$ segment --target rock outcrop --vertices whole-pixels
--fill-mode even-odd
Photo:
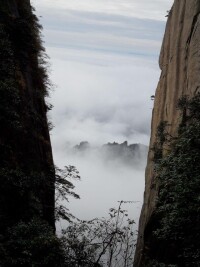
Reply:
[[[11,227],[20,221],[28,221],[37,216],[46,221],[55,229],[54,210],[54,185],[55,175],[46,112],[47,114],[48,107],[45,102],[48,86],[48,79],[44,63],[45,59],[39,33],[40,29],[37,18],[34,14],[29,0],[20,1],[18,0],[7,0],[5,1],[0,1],[0,60],[0,123],[1,127],[0,136],[0,184],[1,188],[0,207],[0,235],[5,233],[9,227]]]
[[[145,255],[148,255],[148,251],[153,250],[162,251],[163,254],[169,254],[169,248],[165,244],[161,244],[155,248],[152,239],[152,225],[155,224],[154,217],[155,204],[157,195],[159,188],[154,177],[154,172],[153,153],[151,149],[156,140],[156,131],[158,126],[161,121],[167,121],[170,126],[168,130],[170,135],[176,136],[179,123],[179,111],[177,108],[177,103],[179,98],[184,95],[191,97],[200,90],[200,0],[175,0],[171,10],[170,10],[163,42],[160,55],[159,63],[161,70],[161,74],[155,96],[155,100],[152,119],[150,146],[148,157],[148,161],[146,169],[146,181],[144,197],[144,201],[139,224],[139,230],[134,267],[143,267]]]
[[[115,164],[119,163],[123,164],[128,167],[133,168],[145,169],[144,168],[146,163],[146,159],[148,150],[148,147],[142,144],[130,144],[129,146],[127,141],[126,141],[122,143],[121,144],[116,142],[104,144],[103,146],[98,147],[94,147],[90,145],[87,141],[83,141],[78,145],[74,146],[74,147],[71,152],[72,153],[84,157],[87,155],[92,154],[96,156],[97,160],[102,161],[102,163],[107,164]]]

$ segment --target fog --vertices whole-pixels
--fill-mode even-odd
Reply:
[[[101,147],[94,147],[80,151],[77,150],[68,146],[59,156],[59,161],[63,166],[67,163],[69,165],[75,165],[81,176],[81,181],[71,181],[75,186],[75,192],[80,195],[80,200],[69,198],[70,202],[67,205],[71,212],[80,219],[86,220],[97,217],[99,218],[107,215],[109,208],[116,207],[119,205],[118,201],[133,201],[133,203],[124,205],[124,209],[128,209],[130,218],[135,220],[137,224],[139,218],[142,202],[144,186],[144,167],[146,164],[146,149],[137,154],[127,163],[124,159],[125,156],[114,155],[110,153],[107,148]],[[62,222],[59,226],[64,227],[65,223]]]
[[[131,164],[127,164],[127,160],[109,159],[110,155],[104,154],[104,158],[95,149],[82,153],[74,153],[71,148],[82,141],[87,140],[95,147],[114,141],[121,143],[127,140],[129,144],[138,143],[149,145],[152,104],[151,97],[154,93],[160,73],[158,62],[159,53],[164,32],[167,11],[171,7],[173,0],[125,0],[60,0],[56,1],[50,0],[31,0],[44,28],[44,45],[50,58],[51,71],[50,78],[55,88],[51,95],[50,102],[55,106],[49,116],[55,126],[51,134],[52,145],[55,164],[59,167],[67,165],[74,165],[80,173],[81,181],[73,182],[76,187],[74,191],[80,195],[81,200],[70,199],[70,203],[65,203],[71,212],[82,219],[105,216],[109,208],[118,205],[117,201],[123,200],[136,201],[128,207],[131,215],[137,222],[143,201],[144,183],[144,173],[146,162],[146,156]]]

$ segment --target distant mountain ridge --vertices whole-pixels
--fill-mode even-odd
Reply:
[[[89,154],[90,153],[95,153],[99,158],[100,159],[106,161],[107,163],[112,162],[121,162],[126,164],[130,166],[139,164],[140,165],[145,166],[144,163],[146,164],[147,153],[148,151],[148,146],[141,144],[130,144],[129,146],[127,140],[122,143],[112,142],[114,143],[108,143],[98,147],[94,147],[90,145],[90,143],[86,141],[82,141],[77,145],[73,147],[73,152],[80,156],[84,156]]]

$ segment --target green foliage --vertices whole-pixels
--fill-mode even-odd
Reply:
[[[170,146],[170,152],[164,157],[157,162],[155,170],[159,185],[159,190],[156,213],[159,225],[154,232],[154,234],[157,240],[163,241],[170,246],[175,246],[174,252],[175,254],[177,266],[184,267],[200,266],[200,163],[200,94],[196,94],[191,100],[185,97],[179,101],[179,105],[178,105],[182,112],[182,121],[180,125],[178,136],[171,141]]]
[[[25,172],[20,169],[0,168],[0,181],[2,193],[0,196],[0,227],[1,231],[5,231],[7,227],[16,224],[20,220],[29,220],[35,216],[42,216],[44,203],[41,202],[41,195],[44,194],[44,185],[51,190],[53,190],[52,186],[47,178],[47,174],[42,173],[38,172]],[[3,193],[6,192],[6,195]]]
[[[128,214],[126,210],[122,209],[122,204],[127,202],[120,201],[119,207],[110,209],[109,216],[108,218],[98,218],[88,221],[79,221],[70,223],[66,230],[63,231],[63,234],[61,239],[63,244],[65,259],[65,266],[72,267],[78,266],[83,267],[102,266],[115,267],[119,266],[127,267],[132,266],[133,262],[135,235],[133,228],[134,221],[128,218]]]
[[[15,45],[15,51],[27,51],[27,55],[25,52],[23,60],[26,65],[30,59],[33,70],[32,73],[34,85],[37,92],[39,99],[49,95],[49,91],[52,85],[49,79],[48,74],[48,65],[47,61],[48,57],[43,46],[43,43],[41,39],[41,31],[42,27],[38,20],[37,16],[34,13],[34,8],[30,6],[29,2],[25,2],[19,6],[19,12],[23,19],[15,20],[15,26],[12,31],[13,41]],[[23,57],[23,53],[19,53],[19,58]],[[30,58],[27,57],[30,55]]]
[[[55,216],[56,220],[58,220],[62,219],[71,222],[71,218],[72,219],[76,218],[71,214],[69,210],[66,206],[66,201],[69,202],[68,197],[70,196],[79,199],[80,197],[73,191],[74,187],[73,183],[69,180],[80,180],[79,172],[77,170],[74,166],[69,165],[64,167],[66,168],[62,169],[55,167],[56,171],[55,180],[55,191],[56,195],[55,200]]]
[[[0,243],[0,250],[1,266],[4,267],[18,266],[31,267],[37,267],[62,266],[62,254],[61,245],[59,240],[53,232],[51,227],[45,222],[37,218],[35,218],[28,222],[21,221],[10,229],[9,227],[3,247]],[[0,238],[0,242],[3,241]]]
[[[163,145],[169,143],[171,139],[171,138],[167,131],[167,127],[169,127],[169,123],[168,125],[167,121],[161,121],[159,125],[158,126],[156,134],[157,141],[154,144],[152,148],[152,150],[154,153],[154,161],[155,163],[159,162],[160,159],[162,159],[163,153]]]
[[[26,173],[20,169],[16,169],[2,168],[0,171],[0,182],[2,192],[7,192],[7,197],[3,194],[0,195],[0,226],[1,230],[4,229],[4,234],[0,238],[0,266],[4,267],[15,266],[33,267],[46,266],[66,266],[68,265],[63,265],[64,253],[61,240],[57,238],[52,228],[49,224],[41,219],[43,216],[43,207],[40,199],[44,189],[44,185],[49,190],[54,190],[54,184],[49,183],[49,179],[47,179],[47,174],[38,172]],[[78,172],[74,166],[69,166],[62,170],[57,168],[56,177],[56,182],[55,186],[56,190],[56,208],[55,206],[56,219],[64,219],[71,221],[74,217],[65,206],[61,204],[61,200],[68,200],[69,195],[79,199],[79,196],[72,191],[74,186],[68,179],[80,179]],[[13,226],[8,227],[8,223]],[[12,198],[10,198],[11,192],[12,194]]]

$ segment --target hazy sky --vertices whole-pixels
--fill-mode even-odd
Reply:
[[[130,143],[142,143],[148,145],[149,141],[152,104],[150,96],[154,94],[160,73],[158,66],[158,58],[165,27],[166,15],[174,0],[30,0],[34,6],[44,28],[43,33],[44,45],[50,58],[51,70],[50,78],[55,85],[55,90],[51,93],[52,97],[50,101],[54,106],[51,116],[55,127],[51,134],[55,163],[59,166],[70,164],[75,164],[81,173],[82,181],[78,192],[82,197],[81,206],[85,212],[84,206],[93,210],[104,209],[106,205],[110,205],[109,198],[113,200],[121,200],[125,195],[130,200],[142,200],[144,184],[144,172],[123,169],[122,165],[111,172],[106,169],[92,156],[82,160],[73,158],[67,153],[68,145],[74,145],[82,141],[88,141],[94,145],[98,145],[113,141],[122,142],[126,140]],[[102,204],[108,200],[109,204]],[[77,210],[81,210],[80,205]]]
[[[41,21],[44,28],[43,32],[47,53],[50,57],[50,61],[52,72],[50,77],[56,88],[52,95],[51,101],[54,106],[52,116],[55,127],[52,134],[52,139],[55,150],[61,148],[68,142],[75,144],[85,140],[95,143],[101,144],[111,141],[121,141],[138,142],[148,144],[149,140],[151,111],[152,105],[150,97],[154,93],[160,73],[157,62],[165,25],[166,15],[173,1],[169,0],[70,0],[32,0],[32,4],[36,7],[37,14],[42,16]]]

